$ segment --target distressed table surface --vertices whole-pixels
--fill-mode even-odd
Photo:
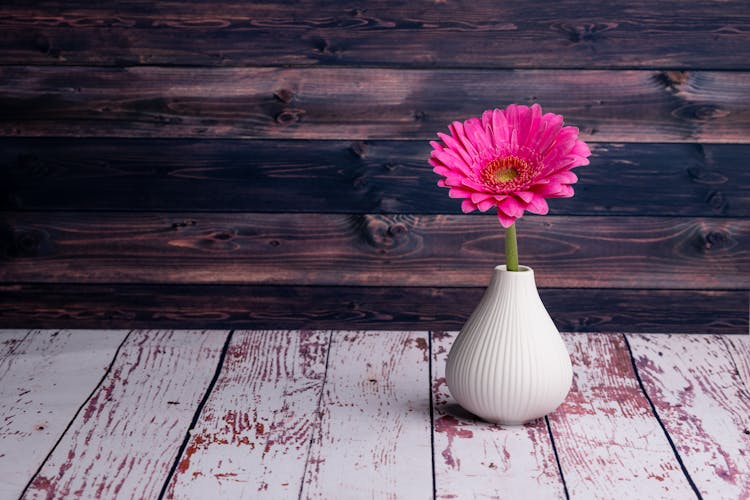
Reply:
[[[454,403],[444,381],[444,364],[455,332],[51,330],[0,330],[0,499],[35,498],[519,498],[750,498],[750,336],[681,334],[563,334],[574,364],[574,386],[562,406],[548,417],[517,428],[481,423]]]

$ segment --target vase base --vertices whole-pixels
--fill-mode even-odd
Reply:
[[[537,419],[523,420],[516,421],[500,420],[496,420],[482,419],[489,423],[504,426],[522,426],[528,423],[532,422]]]

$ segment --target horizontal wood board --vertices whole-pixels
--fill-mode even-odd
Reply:
[[[146,328],[150,327],[175,328],[186,325],[197,328],[305,328],[330,329],[345,324],[351,328],[368,329],[459,330],[480,300],[484,288],[406,287],[381,287],[162,285],[0,284],[0,326],[59,324],[66,327]],[[750,298],[746,291],[605,289],[579,288],[575,289],[545,288],[539,290],[543,301],[559,330],[597,332],[615,331],[713,333],[746,334],[750,326],[747,313]]]
[[[78,213],[74,212],[34,213],[11,213],[0,228],[0,280],[7,282],[167,283],[396,286],[487,286],[492,270],[502,259],[503,233],[494,215],[436,215],[240,214]],[[538,286],[546,287],[746,289],[750,280],[750,219],[696,219],[657,217],[527,217],[518,223],[520,262],[534,267]]]
[[[447,190],[436,187],[437,177],[427,162],[431,149],[426,141],[207,140],[0,138],[0,207],[11,210],[217,211],[260,212],[413,213],[426,214],[459,213],[460,201],[447,197]],[[550,215],[644,215],[750,217],[750,145],[692,144],[591,143],[591,165],[574,170],[579,177],[574,198],[550,201]]]
[[[446,318],[413,301],[398,309],[381,298],[400,295],[402,287],[479,289],[502,256],[502,231],[492,217],[461,218],[458,200],[449,199],[427,164],[430,140],[451,123],[512,102],[542,104],[545,110],[563,114],[592,147],[591,165],[580,169],[575,198],[552,201],[550,217],[521,219],[519,230],[522,260],[534,267],[541,287],[616,291],[593,303],[567,305],[573,311],[561,321],[595,331],[612,329],[629,317],[628,331],[666,331],[688,307],[673,290],[713,290],[710,302],[683,313],[695,332],[709,324],[712,332],[747,330],[748,251],[750,104],[750,12],[744,2],[619,1],[584,5],[579,0],[515,3],[486,0],[421,3],[391,0],[365,5],[349,1],[253,2],[120,2],[117,6],[74,0],[67,2],[9,0],[0,5],[0,284],[57,285],[143,286],[148,296],[160,285],[167,296],[178,287],[215,285],[220,298],[238,286],[277,285],[324,304],[293,305],[298,318],[279,312],[290,303],[283,293],[255,299],[292,326],[315,320],[336,329],[335,319],[352,313],[316,291],[300,292],[300,287],[395,287],[374,300],[358,301],[367,312],[355,311],[361,325],[378,325],[391,316],[409,329],[408,318]],[[75,317],[97,328],[127,314],[186,327],[194,321],[256,325],[260,316],[220,307],[187,314],[195,299],[168,311],[130,300],[84,318],[74,304]],[[27,293],[5,315],[14,326],[73,327],[69,299],[61,309],[43,301],[54,297],[45,292],[34,299]],[[621,305],[659,290],[657,302],[622,310]],[[446,321],[460,324],[469,298]]]
[[[489,0],[466,2],[399,2],[394,0],[372,3],[315,1],[244,3],[236,1],[210,2],[127,2],[116,9],[90,2],[25,2],[6,0],[0,10],[0,63],[11,64],[70,65],[187,65],[220,66],[272,64],[293,65],[366,65],[370,66],[527,68],[696,67],[723,69],[750,68],[750,18],[743,2],[675,1],[660,2],[626,1],[584,4],[577,1],[539,2],[496,2]]]
[[[80,67],[0,66],[0,136],[255,138],[280,139],[426,139],[447,128],[448,123],[481,114],[483,110],[514,102],[521,104],[542,103],[547,111],[563,114],[568,123],[580,128],[583,139],[607,142],[685,142],[750,143],[750,73],[741,71],[533,70],[409,70],[358,68],[179,68],[157,67],[108,68]]]

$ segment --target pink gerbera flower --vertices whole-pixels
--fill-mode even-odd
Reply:
[[[511,105],[504,110],[497,109],[485,111],[481,118],[471,118],[462,123],[457,121],[450,125],[450,135],[437,133],[443,143],[432,141],[433,150],[429,161],[436,173],[444,177],[438,181],[438,186],[450,188],[449,197],[464,198],[461,209],[466,213],[478,209],[483,212],[495,206],[500,223],[507,228],[526,212],[544,215],[548,212],[547,198],[561,198],[574,196],[572,186],[578,178],[570,169],[588,164],[589,148],[578,136],[578,128],[563,125],[563,117],[553,113],[543,114],[540,105],[529,106]]]

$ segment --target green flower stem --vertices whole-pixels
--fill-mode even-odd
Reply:
[[[505,243],[506,267],[507,271],[518,271],[518,255],[515,223],[506,228]]]

